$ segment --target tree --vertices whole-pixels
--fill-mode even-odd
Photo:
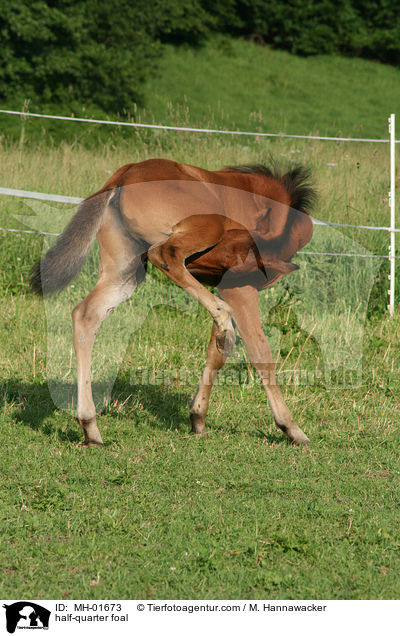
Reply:
[[[16,0],[11,4],[5,0],[1,0],[0,29],[2,44],[0,51],[0,98],[7,99],[16,95],[33,98],[37,102],[67,104],[71,102],[94,104],[110,112],[132,107],[133,103],[141,100],[143,83],[148,75],[155,70],[160,53],[160,45],[155,36],[155,26],[149,3],[142,0],[131,2],[124,0],[114,0],[113,4],[100,0],[39,0],[31,2],[27,0]]]

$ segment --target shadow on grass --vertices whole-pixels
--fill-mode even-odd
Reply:
[[[129,403],[136,402],[141,403],[140,419],[147,415],[146,423],[155,428],[167,430],[183,429],[188,430],[189,425],[188,412],[189,394],[170,390],[166,391],[159,386],[145,385],[136,386],[131,384],[122,378],[118,378],[115,383],[111,394],[110,405],[101,415],[108,415],[115,419],[126,419],[130,417],[139,423],[139,417],[136,417]],[[59,409],[52,399],[47,382],[29,384],[13,379],[2,383],[0,387],[2,393],[7,401],[16,404],[13,410],[13,416],[17,424],[21,424],[49,436],[56,434],[60,440],[74,443],[82,441],[82,433],[71,411]],[[57,390],[69,394],[71,390],[71,384],[60,385]],[[93,392],[98,391],[104,387],[93,383]],[[124,405],[117,410],[114,405],[117,401],[118,405]],[[68,423],[68,431],[64,430]]]
[[[265,441],[269,444],[284,444],[288,446],[293,446],[292,441],[277,428],[271,431],[262,429],[258,427],[252,431],[248,432],[249,436]],[[268,409],[268,405],[266,402],[266,410]]]
[[[192,388],[184,391],[178,391],[169,386],[165,388],[161,386],[148,384],[133,385],[123,377],[118,377],[113,387],[110,402],[110,406],[104,413],[109,415],[116,419],[125,419],[132,415],[132,403],[139,402],[142,410],[135,416],[138,422],[144,418],[140,413],[150,416],[146,422],[154,428],[166,430],[182,429],[187,432],[189,425],[189,406],[192,396]],[[124,407],[119,406],[117,411],[113,404],[115,400]]]
[[[100,429],[102,418],[108,417],[117,421],[132,418],[133,424],[139,426],[144,422],[150,427],[160,430],[177,430],[189,433],[189,404],[195,389],[191,387],[181,391],[176,391],[171,387],[165,388],[155,385],[133,385],[122,377],[118,377],[112,390],[109,407],[99,415],[98,421]],[[60,410],[53,401],[47,382],[29,384],[13,379],[3,383],[0,388],[5,398],[10,403],[14,402],[13,416],[17,425],[21,424],[48,436],[56,435],[61,442],[77,443],[82,442],[83,434],[72,411]],[[270,443],[292,443],[279,430],[269,431],[259,427],[247,432],[251,437],[266,440]],[[64,387],[60,385],[59,390],[70,394],[72,385],[65,383]],[[93,383],[93,389],[97,391],[103,389],[102,385]],[[209,430],[214,428],[209,420]],[[266,401],[265,408],[268,414],[268,405]],[[136,412],[135,404],[140,405]]]
[[[67,432],[63,431],[62,422],[54,422],[49,419],[57,413],[61,414],[63,412],[58,410],[51,397],[47,382],[35,383],[30,384],[11,379],[2,384],[1,389],[5,398],[10,402],[16,404],[13,410],[13,416],[16,424],[20,424],[30,427],[32,430],[40,432],[48,436],[55,434],[63,441],[78,442],[81,437],[78,432],[72,429]],[[64,416],[69,419],[71,416],[64,412]]]

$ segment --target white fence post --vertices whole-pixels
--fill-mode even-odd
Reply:
[[[390,184],[389,201],[391,216],[390,228],[391,232],[389,251],[390,267],[390,273],[389,277],[390,285],[389,292],[390,301],[388,307],[391,318],[394,313],[395,289],[395,114],[391,114],[389,121],[390,147]]]

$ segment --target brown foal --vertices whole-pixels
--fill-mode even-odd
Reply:
[[[233,319],[244,341],[252,363],[260,374],[277,426],[296,444],[309,444],[308,438],[296,424],[277,384],[270,348],[262,329],[258,306],[258,290],[267,288],[298,267],[289,261],[312,237],[313,225],[308,213],[314,197],[305,168],[297,167],[282,175],[261,165],[236,167],[212,172],[168,160],[156,159],[122,167],[107,181],[101,190],[84,201],[56,243],[33,269],[32,286],[37,293],[50,294],[65,287],[80,271],[92,242],[96,236],[100,247],[99,279],[95,287],[73,311],[74,343],[77,361],[78,387],[77,417],[83,429],[85,446],[102,445],[91,389],[90,362],[95,336],[103,320],[123,301],[128,299],[145,276],[147,260],[200,302],[213,317],[213,325],[204,374],[190,408],[191,427],[194,433],[205,435],[205,419],[215,375],[235,346]],[[203,284],[218,287],[219,298],[209,291]]]

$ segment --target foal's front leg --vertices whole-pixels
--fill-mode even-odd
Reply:
[[[292,415],[285,402],[276,378],[274,365],[270,347],[262,328],[258,305],[258,293],[256,289],[247,286],[240,288],[220,290],[220,295],[233,308],[233,317],[246,346],[251,362],[257,370],[262,380],[274,418],[276,424],[296,445],[308,445],[310,442],[308,438],[295,422]]]
[[[214,214],[206,215],[192,215],[181,221],[172,228],[172,233],[168,238],[153,245],[148,252],[148,257],[151,263],[157,267],[175,283],[181,287],[199,302],[208,310],[217,326],[216,336],[216,346],[221,352],[229,353],[233,351],[235,340],[234,331],[231,320],[232,311],[228,304],[214,295],[192,276],[185,266],[186,259],[193,254],[201,252],[216,245],[220,240],[224,232],[224,217]]]
[[[223,352],[217,346],[218,325],[214,322],[210,341],[207,352],[207,359],[205,368],[197,391],[192,401],[190,408],[190,415],[191,429],[192,433],[198,434],[204,436],[206,432],[205,420],[209,405],[210,394],[217,374],[223,365],[228,354]]]

